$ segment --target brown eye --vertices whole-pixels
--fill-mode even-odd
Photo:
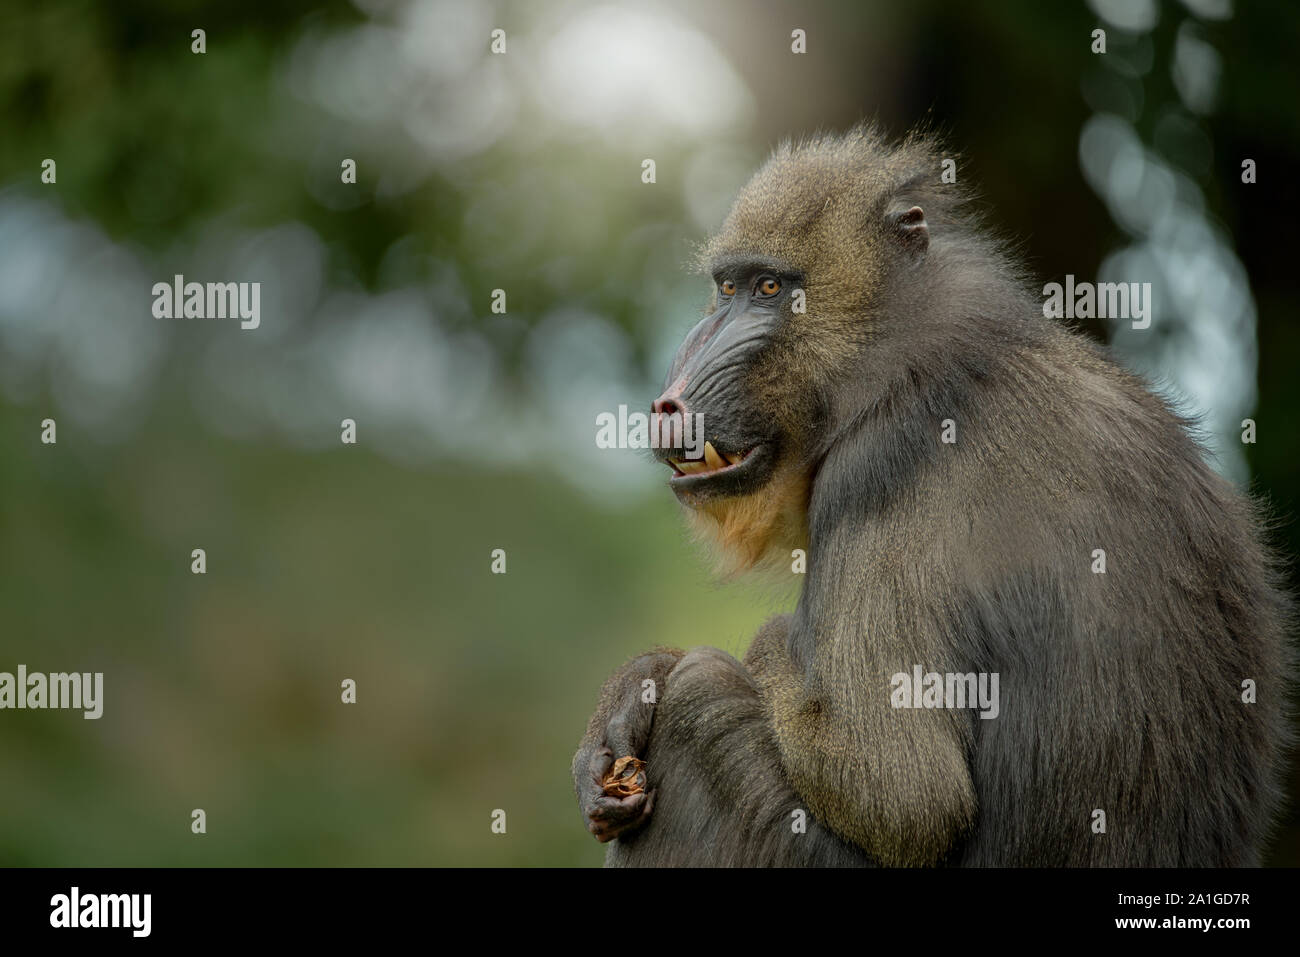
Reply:
[[[775,279],[769,278],[762,281],[759,286],[759,291],[762,296],[774,296],[780,291],[781,287],[780,283]]]
[[[727,297],[734,295],[736,288],[734,281],[726,280],[721,283],[720,288],[722,294]]]

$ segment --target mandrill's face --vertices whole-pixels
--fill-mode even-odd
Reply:
[[[658,458],[674,470],[669,484],[683,503],[695,507],[708,501],[756,493],[772,479],[787,444],[775,413],[760,400],[764,362],[770,359],[777,330],[787,321],[802,276],[779,262],[730,259],[715,264],[716,297],[713,311],[692,329],[674,357],[663,393],[652,403],[670,447],[659,449]],[[670,428],[676,429],[678,416],[682,422],[681,441],[672,441]]]
[[[768,162],[741,191],[722,227],[703,250],[702,263],[716,290],[706,315],[682,342],[652,410],[659,415],[659,460],[672,469],[670,486],[704,530],[718,537],[732,569],[742,570],[768,558],[789,563],[791,550],[805,544],[809,497],[821,462],[845,429],[850,428],[888,378],[899,375],[898,351],[890,351],[890,323],[880,321],[882,310],[898,297],[886,292],[907,281],[923,257],[928,235],[922,209],[904,204],[895,208],[864,201],[855,194],[875,173],[843,174],[842,165],[811,156],[781,155]]]
[[[705,530],[720,540],[731,570],[744,570],[784,546],[798,547],[802,544],[812,464],[805,454],[816,418],[808,408],[808,394],[791,401],[789,381],[797,364],[790,354],[793,326],[808,319],[797,308],[804,300],[802,272],[790,264],[771,257],[727,253],[715,259],[710,266],[716,294],[708,314],[690,331],[674,357],[662,394],[652,404],[661,437],[657,458],[673,471],[668,484]]]

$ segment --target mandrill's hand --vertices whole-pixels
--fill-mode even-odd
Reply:
[[[655,792],[640,791],[626,795],[607,791],[604,785],[615,760],[610,747],[602,747],[591,752],[587,781],[575,779],[580,804],[588,829],[600,842],[604,843],[641,826],[648,818],[653,808]]]
[[[580,807],[589,831],[603,844],[643,825],[653,809],[655,792],[646,788],[646,769],[640,763],[652,727],[655,703],[662,693],[667,676],[684,653],[677,650],[659,649],[630,661],[604,684],[599,703],[573,761],[573,776]]]

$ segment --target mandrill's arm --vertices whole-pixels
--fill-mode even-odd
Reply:
[[[742,664],[717,649],[659,650],[632,660],[608,680],[573,763],[574,782],[587,827],[602,842],[613,841],[607,863],[646,866],[934,864],[942,861],[973,823],[977,806],[967,760],[971,731],[968,711],[894,710],[890,704],[890,676],[936,659],[921,652],[916,641],[886,640],[847,642],[858,631],[826,629],[827,641],[800,645],[803,625],[798,614],[774,617],[758,632]],[[646,791],[626,795],[606,793],[602,785],[616,760],[627,755],[645,760]],[[803,829],[790,826],[803,808],[810,813]],[[657,703],[647,701],[645,681],[654,681]],[[811,650],[810,664],[801,666],[804,646]]]
[[[748,670],[728,654],[713,648],[697,648],[686,654],[662,651],[636,658],[607,681],[596,712],[574,762],[574,780],[589,829],[602,841],[610,841],[607,866],[843,866],[871,864],[863,851],[841,840],[808,813],[807,805],[787,783],[762,697]],[[646,793],[623,796],[605,794],[601,785],[615,758],[629,755],[645,759]],[[655,705],[644,703],[640,684],[648,678],[656,682],[661,696]],[[784,631],[783,619],[777,619],[763,629]]]
[[[681,650],[660,648],[631,660],[611,676],[602,688],[599,702],[573,760],[572,773],[579,804],[590,832],[603,843],[640,826],[647,820],[654,804],[655,793],[651,790],[623,796],[607,794],[602,784],[617,759],[628,756],[643,757],[649,739],[656,702],[665,689],[667,677],[684,654]]]
[[[797,613],[759,632],[744,661],[763,692],[786,775],[817,818],[838,835],[862,848],[883,866],[920,866],[940,863],[974,824],[977,803],[968,760],[973,731],[968,710],[896,709],[891,706],[891,676],[920,665],[927,671],[944,669],[937,636],[926,635],[922,615],[897,603],[879,557],[869,566],[860,562],[862,550],[842,541],[830,554],[842,555],[844,567],[810,573]],[[873,567],[872,582],[850,572],[849,567]],[[843,582],[854,582],[853,595],[839,591]],[[822,583],[836,587],[836,594],[818,593]]]

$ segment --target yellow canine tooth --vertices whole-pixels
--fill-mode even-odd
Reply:
[[[706,442],[704,449],[704,458],[710,469],[719,469],[724,467],[726,463],[722,457],[712,445],[711,442]]]
[[[708,467],[702,461],[696,460],[692,461],[689,460],[680,462],[677,467],[683,474],[694,474],[702,471],[706,471]]]

